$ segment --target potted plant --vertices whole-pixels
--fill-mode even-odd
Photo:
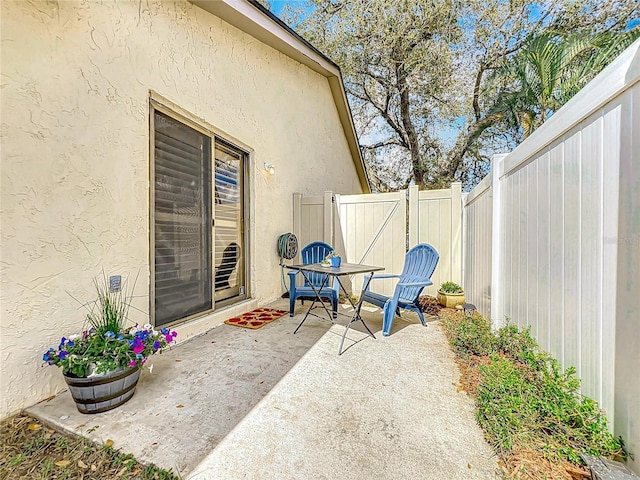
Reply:
[[[150,355],[160,352],[176,339],[177,333],[165,328],[157,330],[149,324],[142,326],[132,325],[128,318],[128,313],[132,296],[126,293],[126,288],[116,291],[110,291],[106,277],[100,282],[94,281],[97,292],[97,298],[93,303],[84,306],[88,309],[85,327],[82,332],[68,337],[62,337],[57,349],[51,348],[43,354],[43,361],[50,365],[56,365],[62,369],[63,375],[78,409],[82,413],[98,413],[113,409],[129,400],[134,394],[141,370]]]
[[[332,251],[327,254],[327,255],[320,263],[324,266],[339,267],[341,264],[341,257],[337,252],[333,251]]]
[[[443,306],[449,308],[453,308],[464,303],[464,292],[461,286],[451,281],[446,282],[442,283],[437,295],[438,302]]]

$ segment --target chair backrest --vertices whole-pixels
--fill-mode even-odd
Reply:
[[[418,244],[408,251],[406,255],[403,271],[398,283],[404,283],[417,282],[430,279],[436,267],[439,260],[439,255],[433,246],[427,244]],[[403,287],[398,298],[411,302],[417,300],[424,287]]]
[[[313,242],[305,246],[301,251],[302,262],[304,265],[321,262],[328,254],[334,250],[331,246],[323,242],[317,241],[318,242]],[[326,276],[327,275],[311,273],[307,275],[315,287],[319,288],[322,284]],[[304,284],[308,286],[306,279]]]

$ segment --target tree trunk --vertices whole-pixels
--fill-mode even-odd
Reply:
[[[409,150],[415,184],[420,188],[424,185],[424,170],[421,163],[419,139],[412,121],[410,109],[410,100],[409,89],[403,63],[398,62],[395,69],[396,77],[400,98],[400,110],[401,120],[405,133],[405,141]]]

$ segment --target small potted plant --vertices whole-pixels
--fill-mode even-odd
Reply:
[[[341,263],[341,257],[338,253],[334,251],[335,252],[330,253],[330,258],[331,266],[334,267],[340,267]]]
[[[443,306],[449,308],[453,308],[464,303],[464,292],[461,286],[451,281],[446,282],[442,283],[437,295],[438,302]]]
[[[132,296],[127,293],[125,288],[117,291],[110,291],[106,277],[102,282],[94,281],[98,296],[94,303],[86,307],[89,311],[86,318],[86,328],[80,333],[61,338],[58,348],[51,348],[43,354],[43,361],[50,365],[61,367],[63,375],[78,409],[82,413],[98,413],[110,410],[126,402],[133,396],[140,374],[140,370],[145,364],[150,355],[160,352],[176,339],[177,333],[165,328],[157,330],[149,324],[142,326],[132,324],[128,319],[128,313]]]

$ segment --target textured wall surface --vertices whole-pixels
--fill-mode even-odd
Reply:
[[[84,302],[94,297],[92,279],[101,273],[137,277],[134,320],[145,321],[149,303],[149,100],[151,90],[250,151],[250,266],[251,296],[264,302],[281,294],[280,275],[275,243],[278,235],[292,229],[292,193],[319,194],[326,190],[358,194],[361,190],[326,78],[314,72],[188,2],[120,2],[2,2],[2,126],[1,299],[2,303],[0,417],[52,394],[64,385],[59,370],[41,365],[41,354],[50,346],[57,346],[60,337],[80,330],[85,316],[75,298]],[[276,164],[276,176],[267,176],[262,167],[265,161]]]

